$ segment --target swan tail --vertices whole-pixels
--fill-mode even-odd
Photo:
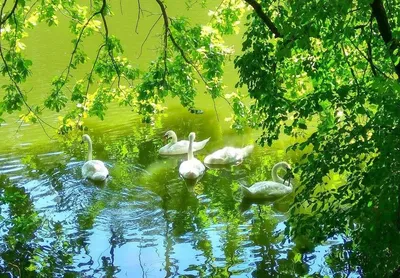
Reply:
[[[181,174],[183,178],[188,179],[197,179],[200,175],[201,174],[197,171],[191,171]]]
[[[243,151],[243,156],[245,157],[249,156],[252,152],[254,148],[254,145],[251,145],[247,146],[242,149]]]
[[[240,186],[244,197],[251,197],[253,195],[251,191],[245,186],[244,185],[239,183]]]
[[[204,163],[207,164],[212,164],[212,156],[211,155],[207,155],[204,160]]]
[[[103,181],[107,179],[108,175],[108,173],[94,173],[91,178],[92,180],[97,181]]]
[[[199,142],[196,143],[198,143],[196,147],[196,149],[200,149],[204,148],[206,144],[207,144],[210,139],[210,137],[206,139]]]

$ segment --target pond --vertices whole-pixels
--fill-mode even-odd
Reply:
[[[104,121],[89,118],[86,123],[94,145],[94,157],[103,160],[109,169],[111,176],[105,185],[97,185],[82,179],[81,168],[86,158],[86,146],[79,143],[81,135],[60,137],[50,140],[40,127],[16,122],[18,115],[7,117],[7,124],[0,127],[0,174],[6,175],[16,187],[29,197],[29,203],[45,222],[34,233],[36,267],[40,269],[41,263],[51,261],[53,276],[84,277],[265,277],[273,276],[290,277],[311,274],[332,275],[331,271],[323,258],[335,244],[341,242],[341,237],[334,237],[323,245],[313,246],[304,239],[293,242],[287,240],[283,242],[285,225],[293,194],[273,202],[253,203],[243,202],[239,183],[250,185],[257,181],[271,179],[270,169],[277,161],[297,162],[298,156],[284,152],[288,146],[296,141],[292,138],[283,137],[271,147],[257,147],[242,164],[224,169],[209,169],[197,185],[189,186],[179,177],[178,168],[185,156],[161,157],[157,150],[163,145],[162,136],[168,130],[174,130],[180,139],[187,138],[189,132],[195,131],[199,141],[211,137],[205,148],[194,155],[201,160],[208,154],[227,145],[240,147],[255,143],[259,133],[248,130],[241,134],[231,130],[226,120],[231,112],[224,101],[217,101],[218,118],[212,106],[210,97],[202,95],[196,101],[197,108],[203,110],[204,114],[192,114],[180,107],[176,100],[169,100],[167,113],[157,116],[153,125],[145,125],[128,109],[111,105]],[[33,88],[30,98],[32,102],[44,100],[49,89],[50,80],[67,64],[71,46],[66,43],[64,37],[68,36],[67,25],[60,29],[36,28],[27,41],[27,54],[34,61],[33,78],[26,84],[26,88]],[[137,11],[124,2],[124,16],[116,16],[113,22],[120,27],[113,29],[117,36],[122,36],[124,45],[135,45],[126,55],[142,66],[152,59],[151,46],[158,38],[150,36],[146,52],[138,59],[141,46],[134,42],[144,40],[148,28],[152,26],[154,19],[144,17],[140,24],[140,34],[135,36],[133,19]],[[32,262],[25,261],[24,250],[0,241],[0,251],[8,254],[0,257],[0,271],[9,276],[24,276],[25,270]],[[197,22],[207,21],[207,9],[187,11],[185,15]],[[2,220],[0,227],[0,235],[3,240],[15,227]],[[228,65],[227,86],[232,89],[237,79],[231,65]],[[9,221],[12,209],[4,205],[0,207],[0,216]],[[48,112],[42,117],[51,124],[57,125],[57,115]],[[168,8],[173,12],[179,10],[179,1],[169,1]],[[42,45],[42,41],[49,41],[52,51]],[[218,1],[211,1],[210,8],[216,5]],[[231,41],[241,41],[239,36]]]
[[[225,169],[209,169],[200,181],[194,186],[189,186],[179,177],[178,166],[185,156],[160,157],[157,150],[163,145],[162,136],[167,129],[174,129],[180,138],[195,130],[199,139],[212,137],[204,149],[194,154],[201,160],[205,155],[225,145],[242,146],[254,142],[256,133],[237,134],[217,122],[213,109],[198,115],[193,115],[177,107],[166,116],[160,116],[155,126],[143,125],[135,119],[122,126],[112,125],[111,121],[104,121],[102,129],[97,125],[89,130],[94,144],[94,157],[104,161],[110,170],[111,177],[105,185],[97,185],[82,179],[80,171],[86,157],[86,148],[77,141],[63,140],[34,149],[28,144],[21,144],[11,152],[2,152],[0,160],[0,173],[5,174],[17,185],[24,188],[29,195],[35,208],[43,218],[62,224],[62,233],[71,246],[67,249],[73,257],[72,265],[59,264],[54,271],[58,274],[68,273],[93,277],[177,277],[263,277],[281,275],[290,277],[312,273],[330,274],[323,257],[332,245],[341,239],[333,239],[325,245],[307,250],[307,242],[282,242],[288,210],[294,196],[290,195],[277,201],[254,204],[243,202],[238,182],[248,184],[271,178],[270,171],[274,163],[283,160],[290,162],[297,158],[287,156],[280,144],[270,148],[256,147],[253,153],[240,165]],[[41,245],[44,257],[54,238],[42,238]],[[46,236],[46,227],[37,233]],[[7,218],[7,209],[2,207],[3,216]],[[1,227],[3,236],[9,227]],[[0,261],[0,266],[6,262]]]

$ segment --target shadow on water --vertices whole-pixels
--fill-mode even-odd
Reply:
[[[230,171],[234,169],[232,168],[238,166],[243,163],[241,162],[237,162],[239,163],[225,164],[205,164],[206,167],[210,169],[223,169],[228,170]]]
[[[271,207],[275,212],[280,213],[287,213],[290,207],[291,200],[290,196],[286,196],[282,197],[278,197],[278,198],[274,197],[261,199],[253,199],[243,198],[240,203],[240,207],[239,208],[242,213],[248,210],[254,205],[258,205],[271,206]]]
[[[56,256],[54,252],[72,256],[71,260],[60,260],[53,264],[52,275],[71,275],[97,277],[177,277],[216,277],[243,276],[266,277],[283,273],[289,277],[303,275],[308,267],[308,261],[293,261],[294,254],[298,253],[291,242],[281,243],[287,212],[293,197],[289,196],[277,201],[253,204],[243,201],[241,191],[236,181],[244,179],[248,185],[256,181],[270,179],[270,170],[275,162],[291,159],[277,149],[256,147],[252,154],[241,164],[220,169],[208,169],[199,181],[188,183],[179,177],[178,169],[185,156],[160,157],[157,150],[163,145],[162,136],[169,129],[175,130],[180,138],[194,129],[201,138],[212,137],[205,148],[194,155],[201,161],[207,154],[227,143],[238,146],[249,144],[256,138],[253,134],[236,135],[210,124],[215,116],[205,113],[200,115],[189,115],[182,125],[181,114],[171,114],[153,127],[137,124],[128,129],[109,130],[108,135],[89,130],[93,143],[94,158],[103,160],[109,169],[111,176],[105,184],[95,184],[82,179],[81,170],[86,154],[86,149],[78,143],[80,136],[62,139],[58,144],[50,145],[46,153],[37,153],[31,150],[0,159],[0,172],[5,173],[11,178],[16,188],[20,188],[31,202],[32,208],[48,225],[38,225],[24,245],[30,250],[41,250],[39,265]],[[2,253],[0,263],[1,270],[18,275],[16,268],[12,266],[14,258],[2,254],[17,254],[9,244],[0,245]],[[7,244],[10,233],[14,233],[12,226],[2,225],[0,235]],[[31,251],[23,260],[16,260],[19,268],[27,266],[35,253]],[[47,246],[62,237],[66,248],[52,249]],[[4,204],[0,213],[8,222],[13,220]],[[57,224],[57,236],[50,228]],[[290,268],[294,264],[300,266]],[[320,253],[314,256],[324,256]],[[15,211],[15,215],[22,215]]]

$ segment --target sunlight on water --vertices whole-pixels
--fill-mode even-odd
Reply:
[[[194,154],[201,160],[209,153],[223,146],[226,142],[239,147],[254,142],[257,134],[247,133],[242,135],[233,133],[227,127],[223,128],[214,121],[214,125],[204,125],[213,114],[185,115],[187,124],[182,128],[179,118],[187,112],[177,110],[161,120],[157,127],[146,126],[134,121],[129,124],[129,129],[118,126],[108,126],[105,133],[91,133],[94,144],[94,156],[105,161],[112,174],[106,185],[96,185],[82,179],[80,169],[84,162],[86,149],[84,145],[58,143],[47,145],[44,153],[32,148],[10,154],[2,154],[0,158],[0,172],[8,175],[29,194],[36,210],[47,219],[61,222],[63,232],[74,244],[72,265],[63,267],[63,272],[79,273],[93,277],[103,277],[110,274],[127,277],[171,277],[183,275],[187,276],[242,277],[248,275],[263,277],[283,272],[297,275],[319,271],[329,273],[324,262],[324,256],[334,242],[312,249],[303,255],[303,261],[295,268],[288,266],[292,264],[294,243],[281,243],[288,209],[293,196],[288,196],[277,202],[262,202],[258,204],[242,202],[238,181],[249,185],[258,180],[270,179],[270,170],[273,164],[281,160],[291,161],[297,158],[288,156],[280,150],[280,144],[272,148],[257,148],[241,165],[225,169],[210,169],[194,187],[186,185],[178,174],[178,168],[185,156],[160,157],[157,152],[162,145],[162,134],[169,129],[176,130],[180,138],[194,129],[201,138],[212,136],[205,149]],[[43,229],[43,247],[46,251],[51,241]],[[7,215],[7,210],[3,209],[2,214]]]

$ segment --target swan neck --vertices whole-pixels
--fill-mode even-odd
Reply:
[[[173,132],[171,135],[171,143],[177,143],[177,137],[176,133]]]
[[[278,169],[282,167],[281,165],[277,164],[272,168],[272,177],[273,181],[284,184],[284,179],[283,179],[280,177],[279,176],[277,172],[278,172]]]
[[[189,142],[188,153],[188,160],[192,160],[193,158],[193,139],[191,138],[189,138]]]
[[[88,156],[87,160],[89,161],[92,160],[92,142],[89,138],[88,143]]]

